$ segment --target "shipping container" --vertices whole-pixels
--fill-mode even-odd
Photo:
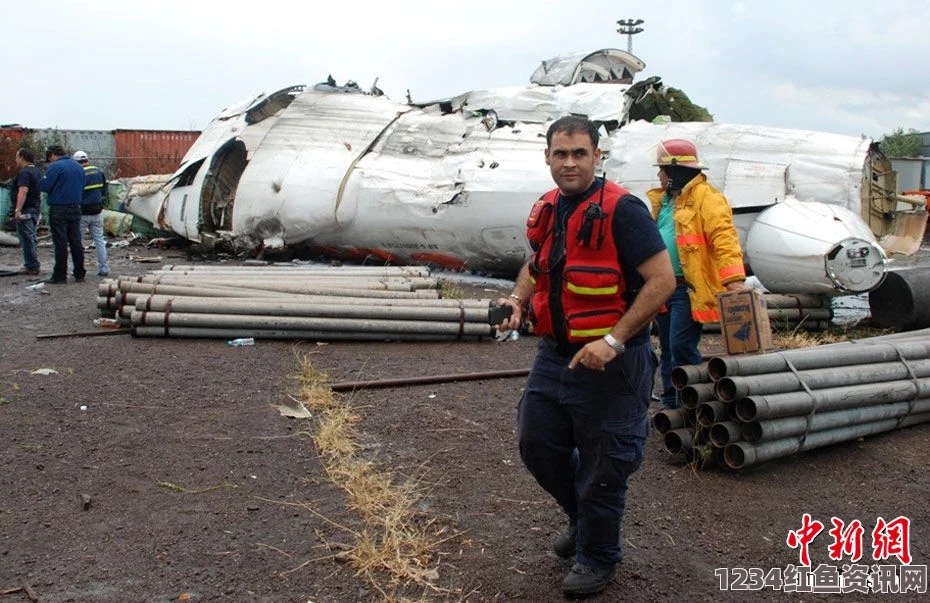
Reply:
[[[108,178],[112,178],[116,170],[116,163],[115,142],[113,132],[108,130],[65,130],[49,128],[34,130],[34,138],[40,144],[40,148],[44,148],[53,143],[61,144],[69,154],[79,151],[85,151],[89,157],[89,163],[100,168]],[[40,162],[45,157],[37,157]]]
[[[15,175],[17,171],[15,161],[15,156],[23,136],[29,132],[29,130],[21,127],[2,127],[0,130],[0,181],[4,181]]]
[[[200,135],[199,131],[128,130],[113,130],[116,152],[116,173],[113,177],[128,177],[152,174],[164,174],[176,172],[184,156]]]

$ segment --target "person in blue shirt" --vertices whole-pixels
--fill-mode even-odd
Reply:
[[[50,163],[43,178],[39,182],[40,191],[47,193],[47,203],[49,210],[49,219],[54,248],[54,265],[52,276],[45,282],[51,284],[67,284],[67,269],[69,248],[73,265],[73,275],[76,282],[83,282],[86,275],[81,230],[81,209],[84,184],[84,171],[80,164],[69,157],[61,145],[48,146],[45,159]]]

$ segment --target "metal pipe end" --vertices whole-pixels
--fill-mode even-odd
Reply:
[[[706,365],[683,365],[674,367],[671,372],[670,377],[673,385],[676,389],[680,390],[686,386],[692,384],[707,381],[707,377]]]
[[[653,427],[661,434],[665,434],[671,430],[672,426],[672,420],[667,410],[660,410],[652,418]]]
[[[755,449],[753,445],[746,442],[737,442],[727,445],[724,449],[724,458],[728,466],[734,469],[739,469],[754,464],[756,460]]]
[[[743,439],[748,442],[753,443],[759,442],[762,438],[763,434],[762,424],[758,421],[752,421],[740,423],[740,429]]]
[[[716,381],[727,375],[727,360],[722,357],[713,357],[708,362],[708,372],[711,378]]]
[[[696,409],[696,416],[697,424],[703,427],[710,427],[716,422],[717,418],[718,405],[722,403],[715,401],[711,401],[699,404]]]
[[[717,396],[721,401],[727,402],[731,402],[735,400],[739,392],[736,382],[731,377],[723,377],[716,382],[715,389]]]
[[[689,385],[682,388],[679,392],[679,398],[683,408],[690,410],[694,410],[699,403],[699,394],[696,388],[691,385]]]
[[[689,429],[668,430],[663,439],[666,450],[670,453],[675,454],[690,451],[694,434],[693,430]]]
[[[738,420],[744,422],[750,422],[755,421],[758,413],[758,407],[760,404],[764,404],[764,399],[757,399],[750,397],[746,397],[734,402]]]
[[[711,442],[718,448],[723,448],[728,444],[738,441],[741,436],[739,424],[732,422],[719,422],[714,424],[710,428],[710,434]]]

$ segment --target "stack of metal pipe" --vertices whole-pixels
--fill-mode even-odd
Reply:
[[[764,293],[770,325],[774,330],[787,331],[801,330],[808,331],[822,331],[828,328],[833,318],[833,314],[831,298],[822,295],[804,294],[782,294]],[[719,323],[709,323],[704,326],[704,331],[710,333],[720,333],[720,327]]]
[[[854,340],[835,344],[756,355],[716,356],[703,365],[674,367],[671,375],[683,405],[680,409],[660,411],[653,416],[654,427],[663,436],[666,450],[674,454],[685,454],[704,463],[738,469],[815,448],[930,421],[930,328],[906,333]]]
[[[343,340],[476,340],[493,336],[493,330],[488,323],[489,299],[441,299],[439,284],[426,267],[380,267],[272,266],[250,267],[168,266],[142,276],[107,279],[98,288],[98,306],[104,316],[118,317],[132,328],[133,335],[145,337],[228,338]]]

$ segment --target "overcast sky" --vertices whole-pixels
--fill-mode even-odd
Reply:
[[[2,12],[3,84],[0,88],[0,124],[18,123],[30,128],[96,129],[201,129],[225,107],[247,97],[297,84],[315,84],[331,74],[340,84],[351,78],[367,89],[374,82],[391,97],[403,101],[408,88],[415,102],[443,98],[474,89],[525,84],[541,60],[578,51],[627,47],[627,37],[617,33],[617,19],[641,18],[644,32],[633,37],[633,52],[648,65],[640,78],[659,74],[667,85],[685,90],[693,102],[707,107],[719,122],[820,130],[879,138],[899,127],[930,132],[930,1],[819,0],[766,2],[710,0],[588,1],[513,0],[449,2],[410,0],[301,1],[101,0],[90,2],[51,0],[7,3]]]

